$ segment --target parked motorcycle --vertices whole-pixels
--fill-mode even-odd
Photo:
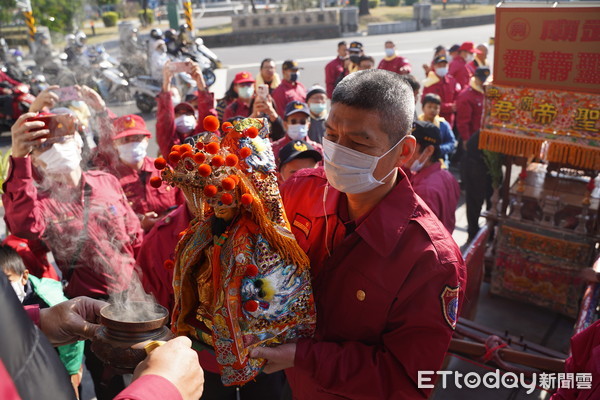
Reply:
[[[29,87],[24,84],[13,86],[6,82],[0,82],[0,92],[7,92],[7,94],[0,94],[0,132],[9,131],[11,127],[14,123],[22,114],[27,112],[35,99],[35,97],[29,93]]]

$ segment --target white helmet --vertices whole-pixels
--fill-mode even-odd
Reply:
[[[81,32],[77,32],[75,36],[75,44],[80,47],[82,47],[86,44],[87,38],[86,34],[85,33],[80,31]]]
[[[75,42],[75,35],[73,34],[67,34],[65,37],[66,46],[68,47],[72,46]]]

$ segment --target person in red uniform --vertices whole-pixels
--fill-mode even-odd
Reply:
[[[272,96],[275,103],[276,110],[278,115],[284,115],[287,104],[292,101],[297,101],[304,102],[307,94],[307,91],[303,84],[298,81],[299,77],[299,70],[301,69],[296,61],[288,60],[282,64],[282,71],[283,79],[280,85],[273,92]]]
[[[449,66],[449,72],[463,88],[468,86],[470,78],[473,74],[474,70],[469,64],[474,60],[474,55],[482,52],[474,47],[473,42],[463,42],[458,50],[458,56],[454,57]]]
[[[12,152],[9,175],[4,184],[3,202],[6,210],[5,220],[8,228],[15,235],[28,239],[43,240],[51,251],[67,285],[64,291],[67,297],[86,296],[97,298],[105,298],[125,292],[130,287],[137,254],[143,235],[139,220],[129,205],[117,178],[108,173],[100,171],[83,172],[80,166],[82,142],[80,135],[50,136],[56,134],[44,128],[44,122],[26,120],[35,117],[35,113],[27,113],[20,117],[11,128],[12,140]],[[92,375],[98,400],[111,399],[124,385],[122,377],[116,375],[109,385],[102,385],[105,367],[94,355],[86,341],[85,351],[87,368]],[[32,173],[34,165],[41,180],[37,186]]]
[[[442,154],[440,147],[442,143],[440,129],[432,123],[424,121],[415,121],[412,136],[416,137],[417,145],[416,150],[406,164],[412,172],[411,183],[416,194],[420,196],[451,234],[455,227],[455,213],[460,195],[460,188],[458,183],[451,173],[443,169],[440,161]]]
[[[429,93],[437,94],[441,98],[442,102],[440,111],[440,115],[452,126],[454,125],[454,114],[456,110],[456,98],[461,89],[461,87],[453,76],[448,74],[448,63],[446,57],[442,56],[438,56],[434,61],[434,68],[423,82],[423,97]]]
[[[97,171],[82,172],[80,165],[81,159],[81,140],[79,136],[62,136],[52,144],[50,140],[42,141],[49,133],[47,129],[35,130],[44,126],[42,122],[26,120],[36,115],[29,113],[19,118],[12,128],[12,152],[9,175],[4,184],[3,202],[6,210],[5,220],[10,231],[17,236],[29,239],[43,239],[53,254],[66,279],[69,283],[65,290],[67,297],[84,296],[104,299],[110,293],[117,293],[127,288],[133,271],[134,257],[141,244],[143,234],[139,220],[127,202],[117,179],[108,173]],[[42,178],[40,185],[36,185],[33,176],[34,165]]]
[[[469,86],[463,89],[456,99],[456,126],[465,147],[467,141],[480,129],[483,110],[484,96],[484,90],[483,85],[491,73],[488,67],[478,67],[470,81]]]
[[[197,96],[197,114],[191,105],[187,103],[180,103],[174,108],[173,103],[171,89],[171,81],[174,74],[169,67],[168,61],[163,70],[163,81],[162,90],[157,97],[156,129],[157,141],[160,151],[163,156],[168,156],[173,145],[182,144],[187,137],[199,132],[204,129],[202,127],[202,122],[205,117],[209,115],[217,115],[214,106],[214,97],[213,93],[209,92],[205,84],[201,69],[198,64],[188,61],[192,78],[196,81],[198,89]]]
[[[591,325],[571,338],[571,356],[566,360],[565,369],[565,373],[574,375],[578,378],[577,385],[561,385],[557,391],[549,400],[590,400],[597,399],[600,394],[600,365],[598,361],[600,358],[600,321],[596,321]],[[580,381],[587,378],[588,383],[582,385]],[[588,374],[585,378],[583,374]]]
[[[339,83],[333,95],[324,144],[324,168],[302,170],[285,182],[281,190],[287,215],[297,241],[310,257],[313,289],[318,316],[315,337],[271,348],[254,348],[251,357],[268,359],[266,373],[285,368],[295,400],[370,399],[406,399],[427,398],[430,390],[417,388],[418,371],[440,369],[453,333],[465,285],[465,267],[459,249],[450,235],[422,200],[414,192],[406,175],[396,166],[407,162],[415,148],[415,138],[409,135],[414,113],[414,100],[411,88],[400,75],[382,70],[354,72]]]
[[[119,161],[109,167],[108,171],[117,177],[133,210],[140,218],[142,227],[145,232],[149,231],[157,220],[178,205],[183,203],[184,197],[179,189],[164,185],[156,188],[151,185],[151,179],[157,176],[160,180],[161,173],[154,165],[154,159],[148,157],[146,152],[151,134],[147,129],[144,121],[139,115],[126,115],[115,120],[114,124],[116,133],[112,140],[119,156]]]
[[[272,143],[272,147],[274,158],[278,159],[279,152],[284,146],[293,141],[299,140],[303,140],[311,144],[318,152],[322,154],[322,145],[312,140],[308,137],[308,133],[310,126],[310,112],[306,103],[299,101],[293,101],[288,103],[285,109],[285,118],[283,123],[286,134],[284,137]]]
[[[325,70],[325,75],[326,89],[327,97],[330,98],[341,75],[344,73],[345,61],[348,57],[347,45],[345,41],[340,41],[337,46],[337,54],[336,58],[331,61],[326,65]]]
[[[396,48],[394,42],[390,41],[385,41],[385,57],[380,62],[377,69],[382,69],[397,73],[402,75],[411,73],[411,66],[408,60],[403,57],[397,55]]]
[[[223,121],[227,121],[234,117],[240,116],[245,117],[249,116],[252,112],[252,101],[254,97],[255,80],[251,73],[246,71],[242,71],[235,75],[233,82],[233,90],[237,93],[238,97],[226,107],[223,117]]]

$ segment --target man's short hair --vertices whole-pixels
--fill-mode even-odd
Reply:
[[[394,42],[390,40],[388,40],[383,44],[386,45],[390,44],[394,46],[395,46]]]
[[[0,267],[4,273],[12,273],[17,275],[21,275],[25,272],[26,268],[22,259],[18,252],[11,247],[7,245],[0,245]]]
[[[441,97],[438,95],[434,93],[429,93],[425,95],[422,100],[422,106],[426,105],[428,103],[433,103],[439,105],[441,105]]]
[[[389,134],[391,144],[395,144],[411,131],[414,115],[414,94],[408,83],[399,74],[384,70],[368,70],[364,71],[358,71],[347,76],[336,86],[332,96],[332,105],[337,103],[363,110],[376,111],[380,118],[380,129]]]
[[[263,59],[260,65],[260,69],[262,69],[265,63],[269,62],[273,62],[273,59],[271,58],[267,58]]]
[[[337,46],[339,49],[342,46],[347,46],[347,45],[346,41],[340,41]]]
[[[421,85],[414,75],[410,74],[404,74],[400,76],[412,87],[413,92],[417,92],[421,87]]]

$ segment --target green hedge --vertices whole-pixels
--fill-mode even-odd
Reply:
[[[369,9],[375,8],[379,6],[380,0],[369,0]]]
[[[117,12],[106,12],[102,14],[102,19],[105,26],[106,27],[113,27],[117,25],[117,23],[119,16]]]
[[[407,6],[411,6],[419,1],[417,0],[405,0],[405,5]]]
[[[393,7],[398,6],[400,4],[400,0],[385,0],[385,4],[388,6]]]
[[[152,9],[146,9],[146,21],[144,21],[144,10],[139,10],[138,13],[138,17],[140,20],[142,24],[152,24],[154,21],[154,13]]]

